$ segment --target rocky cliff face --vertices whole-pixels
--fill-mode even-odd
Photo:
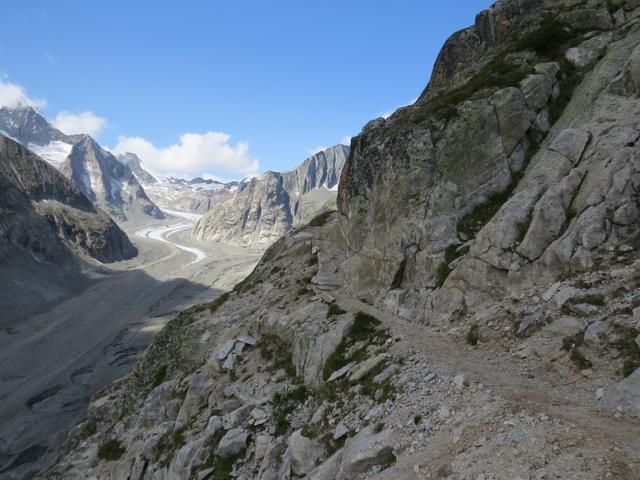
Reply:
[[[181,313],[157,339],[133,374],[94,399],[87,420],[72,434],[58,462],[44,474],[48,478],[225,478],[290,479],[535,478],[640,478],[640,459],[635,445],[640,434],[640,317],[637,194],[640,129],[640,5],[637,1],[521,0],[499,2],[479,16],[475,26],[453,36],[440,56],[429,88],[416,104],[368,124],[354,140],[340,182],[337,213],[321,216],[313,225],[294,228],[268,249],[253,273],[228,295]],[[269,177],[275,189],[282,177]]]
[[[132,153],[128,152],[117,156],[118,161],[129,167],[133,174],[135,175],[139,182],[145,185],[149,184],[150,185],[157,183],[157,179],[143,168],[140,158],[136,155]]]
[[[270,172],[241,183],[232,197],[223,202],[214,203],[209,212],[194,226],[193,235],[199,239],[246,245],[263,245],[271,243],[294,225],[300,224],[308,221],[329,205],[335,197],[339,176],[348,154],[348,147],[340,144],[308,158],[296,169],[284,173]]]
[[[2,107],[0,110],[0,131],[26,146],[30,144],[38,146],[44,146],[54,142],[61,142],[72,144],[80,137],[77,135],[67,135],[61,132],[50,124],[41,114],[31,107],[12,108]]]
[[[60,289],[78,279],[80,269],[76,257],[85,255],[103,262],[111,262],[135,256],[137,252],[123,231],[103,212],[96,209],[89,199],[58,171],[19,144],[0,135],[0,254],[3,260],[2,305],[6,314],[9,307],[22,306],[21,299],[28,303],[36,304],[47,287]],[[24,282],[23,287],[16,283],[17,278]]]
[[[479,18],[478,24],[464,34],[483,39],[478,45],[493,45],[486,35],[502,26],[504,30],[497,38],[508,38],[519,32],[518,39],[483,50],[492,59],[472,72],[447,72],[452,59],[463,64],[470,53],[456,51],[457,34],[444,50],[450,57],[441,56],[429,89],[415,105],[369,124],[353,142],[351,156],[343,175],[338,207],[345,218],[350,248],[357,252],[348,262],[354,293],[385,303],[387,308],[422,321],[446,320],[454,312],[461,313],[502,296],[505,292],[546,284],[562,276],[594,268],[603,253],[635,242],[637,227],[633,213],[638,206],[634,200],[638,129],[635,74],[638,50],[631,3],[617,9],[614,21],[605,2],[570,7],[571,2],[547,2],[528,16],[530,2],[511,2],[497,5]],[[522,10],[506,27],[499,19]],[[436,86],[458,85],[438,94]],[[554,19],[543,8],[553,6]],[[418,179],[411,184],[402,179]]]
[[[121,220],[125,220],[130,216],[146,215],[159,219],[164,218],[162,212],[147,196],[144,190],[129,167],[120,162],[111,154],[102,148],[89,136],[84,137],[73,146],[70,154],[61,169],[62,173],[72,180],[85,195],[97,205]]]

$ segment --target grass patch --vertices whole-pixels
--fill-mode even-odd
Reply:
[[[290,378],[296,378],[296,369],[293,363],[290,346],[276,335],[262,335],[258,345],[262,357],[267,360],[273,362],[269,368],[270,371],[284,370]]]
[[[349,328],[344,337],[336,349],[328,358],[323,368],[323,377],[326,381],[333,372],[354,361],[362,361],[367,358],[366,347],[374,343],[381,344],[388,338],[388,334],[387,330],[379,328],[381,322],[374,317],[362,312],[358,312],[355,317],[353,323]],[[361,347],[354,351],[352,347],[359,342],[363,343]]]
[[[287,417],[300,405],[305,402],[309,395],[309,393],[306,388],[302,385],[286,393],[276,392],[272,398],[272,405],[274,409],[274,420],[276,432],[277,435],[284,435],[290,431],[290,423]]]
[[[629,358],[628,358],[623,362],[623,366],[622,373],[625,378],[631,375],[636,369],[640,367],[640,362],[637,360]]]
[[[339,307],[337,303],[333,302],[328,305],[328,306],[326,318],[331,319],[347,313],[346,311]]]
[[[539,28],[527,33],[518,39],[513,45],[511,49],[515,51],[532,51],[541,57],[551,60],[557,58],[563,53],[567,46],[576,36],[575,32],[566,24],[559,21],[552,15],[546,15]]]
[[[514,175],[514,179],[517,178],[517,181],[512,181],[508,188],[502,192],[491,194],[484,203],[474,207],[472,211],[462,217],[459,221],[457,226],[458,232],[462,233],[469,239],[474,238],[481,229],[490,221],[503,205],[511,196],[519,180],[518,176]]]
[[[580,351],[576,346],[570,352],[570,360],[575,364],[578,369],[583,370],[591,368],[593,366],[591,361],[586,358]]]
[[[178,429],[173,432],[172,437],[173,442],[176,447],[177,447],[181,446],[185,444],[185,440],[184,431],[183,429]]]
[[[619,350],[624,358],[622,369],[622,373],[624,377],[631,375],[640,365],[640,347],[635,340],[639,333],[635,328],[616,325],[615,329],[619,339],[611,343],[612,346]]]
[[[317,227],[324,226],[328,220],[332,213],[333,213],[337,210],[329,210],[324,212],[323,212],[318,215],[311,220],[309,221],[308,225],[312,227]]]
[[[150,390],[152,390],[161,384],[165,381],[167,375],[168,367],[167,365],[161,365],[156,371],[153,377],[152,382],[150,386]]]
[[[243,453],[239,453],[239,454],[227,457],[223,457],[215,456],[214,460],[212,465],[214,469],[212,476],[206,478],[210,478],[212,480],[228,480],[232,477],[233,467],[237,460],[239,460],[243,455]]]
[[[604,296],[601,294],[585,294],[587,295],[582,295],[574,297],[567,301],[567,303],[563,306],[582,304],[588,304],[596,306],[604,306],[606,302]]]
[[[584,340],[584,331],[581,331],[573,335],[563,338],[562,343],[562,349],[568,352],[582,345]]]
[[[105,442],[99,447],[97,455],[99,459],[107,461],[114,461],[120,459],[125,452],[126,451],[119,440],[115,439],[112,439]]]
[[[297,294],[300,296],[311,294],[313,293],[310,289],[305,287],[302,287],[297,290]]]

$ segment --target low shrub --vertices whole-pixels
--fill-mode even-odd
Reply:
[[[120,441],[116,439],[112,439],[107,441],[100,445],[99,449],[97,454],[99,459],[107,461],[112,461],[120,459],[125,452],[125,448],[122,446]]]

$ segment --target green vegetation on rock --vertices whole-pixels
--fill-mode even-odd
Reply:
[[[333,372],[343,367],[351,362],[360,362],[367,359],[367,347],[373,344],[382,345],[389,335],[388,330],[380,328],[381,322],[374,317],[363,312],[356,313],[353,324],[349,328],[344,337],[336,349],[327,359],[323,368],[323,377],[326,381]]]
[[[115,439],[112,439],[105,442],[99,447],[97,455],[99,459],[108,461],[112,461],[120,459],[125,452],[125,448],[124,448],[119,440]]]

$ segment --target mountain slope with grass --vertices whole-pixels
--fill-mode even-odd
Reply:
[[[86,420],[72,433],[57,462],[42,474],[44,478],[219,479],[226,478],[287,479],[512,479],[516,478],[633,479],[640,477],[640,457],[635,446],[640,432],[640,277],[638,196],[640,155],[640,5],[637,1],[503,0],[478,15],[475,25],[452,36],[442,49],[427,89],[415,104],[367,124],[351,145],[338,190],[338,211],[317,216],[306,226],[294,227],[268,249],[253,273],[220,300],[184,311],[161,333],[132,374],[95,397]]]

